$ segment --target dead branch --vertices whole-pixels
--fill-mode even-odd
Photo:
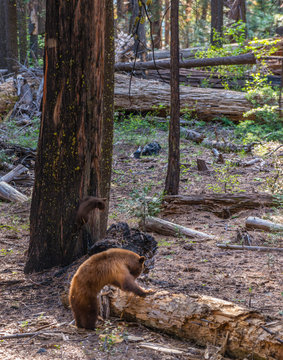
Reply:
[[[283,252],[283,248],[279,248],[263,246],[254,246],[240,245],[222,244],[216,244],[216,246],[221,248],[233,250],[243,250],[258,251],[271,252],[269,251]]]

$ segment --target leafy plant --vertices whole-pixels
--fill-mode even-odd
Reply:
[[[243,190],[239,187],[240,183],[239,179],[239,175],[231,173],[231,167],[228,163],[222,167],[218,168],[219,167],[214,167],[215,175],[215,180],[213,184],[208,184],[208,189],[212,190],[212,191],[217,193],[222,192],[226,193],[229,192],[233,193],[236,192],[243,192],[246,190]]]

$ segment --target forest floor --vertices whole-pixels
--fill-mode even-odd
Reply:
[[[87,331],[76,328],[72,323],[73,317],[70,310],[66,305],[65,299],[71,276],[84,259],[80,259],[65,273],[60,273],[59,268],[37,274],[25,275],[23,271],[29,239],[29,215],[30,201],[20,204],[0,202],[1,233],[0,238],[0,281],[1,297],[0,320],[0,336],[15,334],[13,338],[0,340],[0,358],[4,360],[13,359],[156,359],[197,359],[191,355],[176,355],[143,348],[140,342],[153,343],[185,351],[194,344],[147,329],[139,324],[112,318],[104,322],[99,322],[97,331]],[[264,252],[224,250],[216,247],[216,241],[199,242],[185,237],[170,237],[153,233],[158,245],[154,269],[140,278],[139,283],[146,288],[159,288],[187,294],[204,294],[227,300],[260,312],[268,319],[283,319],[283,260],[279,252]],[[109,225],[122,221],[127,222],[130,227],[138,227],[145,197],[158,198],[163,190],[166,176],[168,150],[166,133],[160,130],[154,130],[138,126],[130,131],[125,124],[117,126],[114,142],[113,170],[109,219]],[[242,191],[248,193],[267,192],[277,186],[282,179],[274,184],[278,159],[282,162],[279,151],[269,154],[279,146],[276,142],[256,146],[252,154],[234,153],[224,154],[226,160],[247,160],[260,155],[265,163],[244,167],[215,164],[211,150],[187,140],[181,140],[181,169],[180,194],[185,195],[224,192],[225,186],[227,193]],[[161,209],[157,216],[184,226],[214,235],[222,242],[240,243],[237,233],[244,230],[245,219],[249,216],[255,216],[283,224],[283,208],[260,208],[254,210],[244,210],[227,219],[222,219],[209,212],[193,208],[185,213],[165,216]],[[248,231],[253,245],[283,247],[282,236],[265,232]],[[158,141],[162,148],[159,156],[148,156],[136,159],[131,156],[138,146],[152,141]],[[197,171],[196,158],[206,159],[209,172]],[[196,129],[213,138],[215,127],[206,125]],[[218,135],[227,139],[232,137],[230,131],[218,125]],[[32,187],[15,186],[22,192],[31,197]]]

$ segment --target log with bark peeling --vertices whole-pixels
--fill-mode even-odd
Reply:
[[[223,249],[238,250],[260,251],[267,252],[275,251],[276,252],[283,252],[283,248],[279,248],[264,246],[255,246],[239,245],[235,245],[223,243],[224,244],[218,243],[220,244],[216,244],[216,246]]]
[[[158,291],[154,294],[144,298],[137,297],[119,290],[114,290],[110,295],[111,311],[112,315],[116,316],[140,323],[151,328],[185,339],[191,340],[202,346],[209,344],[213,344],[221,347],[225,343],[226,354],[237,359],[242,359],[252,357],[259,360],[268,359],[281,359],[282,351],[282,340],[278,334],[283,330],[283,326],[280,321],[274,322],[272,325],[266,324],[263,316],[251,310],[241,307],[230,302],[208,296],[191,296],[184,294],[176,294],[165,291]],[[269,332],[265,331],[264,328],[269,328]]]
[[[257,217],[253,217],[251,216],[247,218],[246,221],[245,225],[247,229],[258,229],[271,232],[283,232],[283,225],[278,223],[276,223],[266,220]]]
[[[226,193],[222,194],[203,194],[190,196],[176,195],[168,195],[164,197],[163,212],[165,214],[174,214],[183,213],[187,210],[191,209],[193,205],[205,211],[209,211],[222,218],[228,218],[235,213],[248,209],[254,209],[262,207],[275,207],[282,206],[282,201],[275,196],[263,193],[238,193],[233,194]]]
[[[151,232],[156,232],[165,235],[178,236],[182,235],[194,238],[206,240],[211,240],[215,239],[215,237],[209,234],[205,233],[192,229],[158,218],[149,216],[147,218],[146,216],[144,223],[142,224],[145,230]]]
[[[181,113],[190,110],[196,113],[198,117],[206,120],[210,120],[216,117],[225,116],[232,120],[241,120],[243,113],[252,109],[251,103],[246,99],[246,95],[242,92],[203,88],[193,88],[184,86],[180,86],[180,95]],[[147,112],[148,111],[155,111],[165,115],[170,106],[170,85],[156,81],[141,79],[132,77],[130,87],[130,77],[125,75],[116,74],[115,78],[114,101],[116,110]]]

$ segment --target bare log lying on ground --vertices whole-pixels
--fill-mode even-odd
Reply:
[[[163,206],[164,214],[174,214],[183,213],[187,210],[188,211],[193,205],[204,211],[209,211],[222,218],[228,218],[235,213],[243,210],[264,207],[277,207],[283,204],[278,197],[267,194],[247,193],[231,194],[225,193],[223,194],[203,194],[191,196],[173,195],[168,195],[164,197],[164,202]]]
[[[245,225],[247,229],[258,229],[271,232],[283,232],[283,225],[266,220],[256,217],[248,217],[246,220],[246,221]]]
[[[227,65],[250,64],[256,64],[256,59],[253,53],[244,54],[235,56],[222,57],[212,58],[205,58],[185,60],[180,59],[179,63],[179,67],[182,68],[209,67],[208,66]],[[160,69],[170,69],[170,60],[157,60],[159,61],[135,62],[137,63],[131,62],[125,63],[121,62],[115,64],[115,71],[128,71],[137,70]]]
[[[242,114],[247,111],[251,110],[252,106],[245,96],[245,93],[232,91],[203,88],[192,88],[184,86],[180,86],[180,95],[181,111],[185,112],[191,110],[197,114],[201,119],[209,120],[219,116],[225,116],[230,119],[234,120],[238,120],[242,119]],[[115,98],[115,108],[130,111],[140,111],[144,112],[151,111],[156,111],[163,115],[165,115],[170,106],[170,85],[156,81],[151,81],[132,77],[130,88],[130,77],[125,75],[115,74],[115,88],[114,92]]]
[[[220,244],[216,244],[216,246],[224,249],[237,250],[243,250],[258,251],[271,252],[269,251],[283,252],[283,248],[279,248],[264,246],[254,246],[240,245],[224,244],[218,243]]]
[[[256,143],[254,143],[243,145],[234,144],[229,142],[225,142],[211,141],[207,139],[205,139],[205,135],[197,132],[193,130],[187,129],[183,127],[180,127],[180,131],[181,135],[185,137],[187,139],[195,142],[199,144],[200,143],[204,146],[222,151],[231,152],[238,152],[242,151],[249,152],[251,151],[255,144]]]
[[[145,220],[143,224],[145,231],[160,233],[160,234],[167,235],[178,236],[183,235],[194,238],[210,240],[215,239],[215,237],[211,235],[182,226],[162,219],[154,217],[149,216],[145,218]]]
[[[4,181],[0,181],[0,198],[9,201],[16,201],[23,202],[27,200],[29,199],[24,195],[5,182]]]
[[[207,296],[197,296],[191,297],[184,294],[173,294],[166,291],[157,291],[154,295],[143,298],[135,297],[119,290],[115,290],[110,294],[111,308],[111,313],[116,316],[124,318],[131,321],[136,321],[151,328],[159,330],[168,334],[191,340],[202,346],[209,344],[213,344],[219,346],[226,345],[226,354],[234,358],[241,359],[252,356],[257,359],[279,359],[282,353],[282,341],[277,334],[283,330],[283,326],[280,321],[274,322],[270,325],[266,323],[262,315],[255,312],[226,301]],[[264,330],[268,328],[268,332]]]
[[[28,169],[24,166],[21,164],[19,164],[13,169],[11,171],[0,178],[0,181],[4,181],[4,182],[8,183],[18,177],[22,174],[28,171]]]

